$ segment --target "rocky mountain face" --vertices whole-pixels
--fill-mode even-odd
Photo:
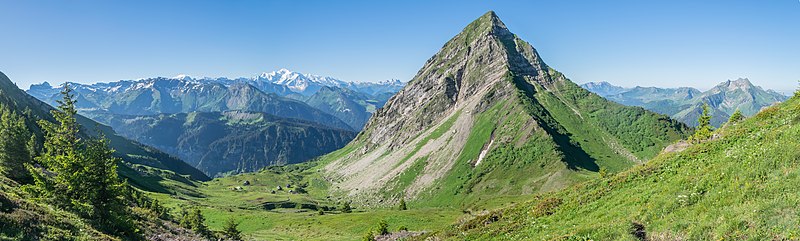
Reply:
[[[752,84],[747,78],[741,78],[733,81],[729,80],[721,83],[708,91],[702,92],[696,89],[687,87],[673,88],[642,87],[628,88],[617,87],[606,82],[585,84],[581,86],[606,98],[625,105],[637,106],[666,115],[692,126],[697,126],[697,119],[702,112],[702,103],[708,103],[712,110],[712,125],[719,127],[727,121],[729,117],[738,109],[746,116],[752,116],[763,108],[785,100],[789,98],[772,90],[766,90]],[[619,93],[609,92],[608,89],[623,90]]]
[[[413,199],[433,205],[456,205],[460,202],[476,201],[485,196],[518,195],[559,189],[604,170],[621,170],[650,158],[668,144],[686,136],[689,131],[687,127],[662,115],[608,101],[579,87],[561,74],[545,64],[532,46],[511,33],[492,11],[470,24],[427,61],[412,80],[373,115],[356,139],[345,147],[322,158],[328,178],[336,191],[364,204],[375,204],[396,201],[401,198]]]
[[[179,157],[210,176],[257,171],[267,166],[291,164],[306,161],[340,148],[352,140],[356,133],[352,131],[324,126],[317,123],[303,120],[282,118],[264,113],[240,111],[227,111],[223,112],[196,112],[173,114],[145,115],[119,115],[96,112],[87,113],[92,118],[109,125],[122,135]]]
[[[142,176],[151,176],[145,169],[160,169],[159,173],[170,173],[171,177],[184,180],[187,176],[200,181],[210,180],[208,176],[179,159],[160,151],[125,138],[119,135],[110,127],[103,125],[78,114],[77,120],[81,127],[82,135],[89,136],[104,135],[110,142],[110,147],[116,150],[115,155],[123,160],[125,165],[120,165],[120,176],[127,177],[130,183],[151,191],[159,191],[157,183],[152,183]],[[0,104],[6,105],[20,113],[27,113],[28,127],[42,139],[42,133],[35,121],[40,120],[55,121],[50,112],[53,107],[27,94],[12,83],[4,74],[0,72]]]

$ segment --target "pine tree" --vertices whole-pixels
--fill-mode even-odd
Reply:
[[[740,110],[738,108],[730,117],[727,123],[728,124],[734,124],[744,119],[744,117]]]
[[[349,202],[344,202],[340,208],[342,213],[351,213],[352,211],[352,207],[351,207]]]
[[[239,231],[238,229],[238,225],[239,225],[233,218],[229,218],[226,222],[224,227],[223,228],[222,234],[224,235],[227,240],[232,240],[237,241],[242,240],[241,233],[240,229]]]
[[[24,164],[31,163],[31,155],[29,154],[27,140],[30,135],[24,119],[16,113],[12,111],[5,106],[0,106],[0,173],[11,179],[21,183],[25,183],[30,181],[30,176]]]
[[[399,210],[407,210],[407,208],[406,203],[404,199],[401,199],[399,203]]]
[[[119,178],[116,170],[119,160],[113,156],[113,152],[108,145],[108,140],[102,136],[96,139],[91,139],[87,141],[83,157],[85,169],[92,170],[85,174],[82,181],[87,194],[86,201],[94,208],[93,213],[93,218],[103,225],[110,226],[114,226],[125,212],[125,206],[122,197],[124,186],[123,182]]]
[[[119,160],[113,156],[113,152],[108,145],[108,141],[103,136],[82,140],[79,136],[79,127],[77,123],[74,96],[69,86],[65,84],[62,92],[63,98],[58,101],[59,105],[57,110],[51,111],[56,123],[40,119],[39,124],[45,133],[44,150],[35,160],[42,165],[42,169],[29,166],[35,172],[34,177],[38,194],[55,205],[74,212],[93,221],[100,229],[119,234],[124,234],[133,229],[132,223],[128,217],[126,207],[123,198],[125,184],[119,180],[116,169]],[[31,147],[25,151],[29,157],[35,148]],[[29,139],[28,142],[36,142]]]
[[[211,233],[205,223],[205,218],[199,208],[196,208],[189,213],[189,218],[188,222],[191,227],[191,229],[197,234],[206,237],[210,237]]]
[[[76,112],[70,87],[65,84],[62,93],[63,99],[58,101],[58,110],[50,111],[58,124],[40,119],[39,124],[45,133],[44,152],[35,160],[43,165],[42,175],[35,175],[37,185],[42,191],[44,198],[50,199],[55,205],[81,212],[83,214],[89,213],[92,209],[86,201],[88,194],[84,188],[82,180],[87,171],[78,149],[79,145],[78,126],[74,116]]]
[[[692,141],[696,143],[701,141],[708,140],[712,135],[713,128],[710,123],[711,120],[710,109],[707,103],[704,103],[702,107],[702,113],[698,120],[699,125],[697,126],[695,134],[691,137]]]
[[[800,87],[797,87],[799,88],[795,91],[794,96],[796,98],[800,98]],[[798,80],[798,84],[800,84],[800,80]]]
[[[389,234],[388,228],[388,224],[386,220],[382,220],[378,223],[377,230],[377,234],[380,235],[385,235]]]

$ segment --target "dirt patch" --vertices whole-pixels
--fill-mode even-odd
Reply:
[[[377,241],[390,241],[401,240],[405,240],[409,238],[418,236],[427,233],[425,232],[417,232],[403,231],[399,231],[397,232],[391,233],[389,234],[376,236],[375,239]]]
[[[661,152],[664,153],[680,152],[691,146],[691,144],[686,141],[680,141],[676,143],[668,146]]]

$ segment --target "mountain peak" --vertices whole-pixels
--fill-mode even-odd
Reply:
[[[173,77],[172,79],[182,80],[186,81],[194,79],[192,77],[186,74],[180,74],[178,75]]]
[[[499,18],[494,11],[489,11],[471,23],[466,27],[464,32],[470,33],[474,32],[491,34],[495,34],[503,32],[508,32],[508,30],[503,22]]]
[[[722,89],[732,90],[737,89],[747,90],[755,86],[750,82],[748,78],[739,78],[735,80],[728,80],[725,82],[719,84],[718,87]]]

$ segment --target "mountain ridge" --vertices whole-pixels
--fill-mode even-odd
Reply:
[[[580,87],[585,88],[602,96],[622,104],[633,106],[639,106],[663,114],[668,115],[689,125],[697,125],[697,119],[702,111],[702,103],[708,103],[712,108],[712,125],[719,127],[738,109],[746,116],[753,115],[763,108],[787,99],[789,97],[772,90],[765,90],[761,87],[754,85],[748,78],[740,78],[735,80],[728,80],[720,83],[707,91],[702,91],[689,87],[664,88],[656,87],[645,87],[637,86],[633,88],[614,86],[607,82],[604,84],[592,82],[584,84]],[[616,93],[606,91],[610,88],[621,91]]]

